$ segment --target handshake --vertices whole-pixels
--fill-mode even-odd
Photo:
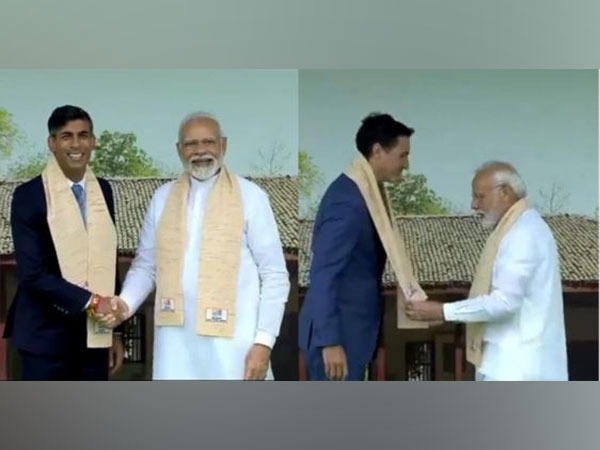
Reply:
[[[114,328],[120,325],[124,321],[128,319],[130,315],[129,309],[126,303],[119,297],[103,297],[98,295],[94,295],[88,308],[88,312],[92,318],[101,324],[109,328]]]

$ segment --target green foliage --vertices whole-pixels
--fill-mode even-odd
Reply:
[[[300,215],[304,217],[315,215],[317,204],[314,198],[315,190],[322,186],[323,180],[323,176],[321,172],[314,162],[311,156],[305,150],[299,150],[298,155],[298,185],[300,202],[301,206],[300,211]]]
[[[0,158],[6,158],[11,156],[13,149],[17,143],[21,142],[24,138],[24,137],[15,123],[12,114],[4,108],[0,108]]]
[[[150,177],[169,176],[173,175],[152,160],[137,144],[137,139],[134,133],[127,133],[103,131],[97,141],[90,165],[96,175],[102,177]],[[40,174],[46,165],[50,151],[36,153],[27,159],[15,161],[8,169],[7,178],[15,180],[30,179]]]
[[[49,151],[44,152],[40,152],[26,159],[17,161],[8,168],[7,178],[15,180],[24,180],[33,178],[40,174],[46,166],[49,153]]]
[[[444,215],[450,213],[450,205],[427,186],[427,179],[425,175],[421,174],[413,174],[404,172],[402,181],[388,186],[388,192],[391,204],[395,214],[402,215]]]
[[[137,144],[137,137],[132,133],[113,132],[103,131],[97,139],[96,148],[90,165],[96,175],[102,177],[153,177],[162,175],[162,171],[154,161]]]

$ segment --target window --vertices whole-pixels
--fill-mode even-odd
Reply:
[[[123,337],[123,342],[125,350],[125,363],[145,363],[145,316],[142,314],[135,314],[124,324]]]
[[[598,341],[572,341],[567,343],[568,359],[569,381],[598,381]]]
[[[442,369],[444,373],[454,374],[455,370],[455,353],[456,351],[454,343],[443,343],[443,360]]]
[[[433,365],[434,359],[434,353],[433,342],[429,341],[420,341],[415,342],[407,342],[405,348],[405,354],[406,380],[411,381],[432,381],[434,378],[434,369]]]

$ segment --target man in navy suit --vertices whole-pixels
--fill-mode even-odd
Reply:
[[[373,358],[379,338],[383,314],[383,300],[381,294],[381,282],[386,261],[385,252],[364,200],[355,182],[345,174],[341,174],[327,189],[320,204],[314,225],[312,243],[312,262],[310,270],[310,286],[305,297],[299,317],[299,345],[305,355],[309,380],[363,380],[367,366]],[[363,120],[355,139],[357,149],[368,161],[378,182],[390,182],[399,181],[403,170],[408,167],[410,140],[414,130],[399,122],[387,114],[371,114]]]
[[[112,348],[87,348],[86,335],[86,315],[93,304],[97,313],[106,313],[113,310],[110,297],[98,297],[83,287],[70,283],[62,277],[56,252],[47,220],[47,208],[44,184],[40,175],[17,187],[14,193],[11,208],[11,224],[19,285],[10,309],[4,335],[18,351],[21,358],[22,378],[26,380],[107,380],[111,369],[113,374],[121,365],[123,358],[123,348],[120,335],[115,332]],[[87,112],[78,107],[66,105],[55,109],[48,120],[48,146],[60,168],[75,193],[74,187],[81,188],[81,192],[85,193],[85,172],[95,145],[92,120]],[[114,225],[114,202],[111,188],[108,181],[98,178],[99,185]]]

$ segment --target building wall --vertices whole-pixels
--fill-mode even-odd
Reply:
[[[16,293],[17,285],[17,281],[16,268],[13,266],[0,266],[0,268],[3,272],[4,284],[4,292],[0,293],[0,301],[4,302],[6,306],[5,310],[7,312]],[[7,344],[6,358],[7,357],[7,379],[13,379],[17,378],[20,372],[19,360],[18,359],[15,351]]]
[[[394,295],[390,293],[385,296],[386,312],[384,319],[384,343],[386,351],[385,366],[386,380],[407,380],[408,376],[406,359],[407,355],[407,347],[412,343],[427,343],[431,348],[432,377],[436,380],[454,380],[454,353],[450,353],[449,357],[444,358],[444,349],[454,348],[456,326],[452,324],[443,324],[428,329],[408,330],[401,330],[397,328],[397,316],[396,299]],[[457,296],[437,294],[431,298],[442,301],[459,300]]]
[[[297,323],[298,301],[298,291],[297,262],[293,260],[288,260],[288,270],[290,274],[291,288],[279,338],[272,353],[272,364],[276,379],[285,380],[298,380]],[[144,330],[143,337],[143,361],[136,363],[127,362],[114,378],[121,380],[150,380],[152,371],[153,337],[154,292],[152,293],[140,309],[137,314],[141,316]],[[15,295],[17,284],[16,270],[14,266],[2,266],[0,270],[4,270],[5,278],[5,291],[0,293],[0,301],[6,301],[6,311]],[[8,345],[7,354],[7,370],[9,379],[19,379],[20,367],[16,351]],[[119,264],[119,278],[124,279],[130,264],[129,262],[123,262]]]
[[[279,336],[272,352],[271,360],[275,378],[284,381],[298,380],[297,320],[298,302],[298,288],[297,265],[295,261],[288,261],[287,265],[290,276],[291,288]],[[154,323],[154,291],[145,302],[140,313],[144,317],[143,321],[145,326],[145,362],[141,364],[127,364],[116,378],[124,380],[151,380],[152,366]],[[129,263],[123,263],[122,273],[126,273]]]
[[[389,294],[386,298],[386,307],[387,313],[384,319],[384,333],[386,380],[405,380],[407,375],[406,357],[407,344],[418,342],[429,342],[433,349],[433,366],[434,378],[438,380],[453,380],[453,367],[452,352],[448,353],[454,342],[455,329],[453,325],[438,326],[428,330],[397,330],[396,324],[395,298]],[[573,379],[598,379],[598,293],[564,294],[565,302],[565,319],[567,334],[570,370]],[[272,362],[277,380],[298,380],[297,320],[300,302],[298,291],[297,262],[289,259],[288,268],[292,284],[279,339],[273,351]],[[144,334],[144,360],[140,363],[128,363],[115,378],[127,380],[151,379],[153,324],[153,293],[149,298],[139,312],[143,315]],[[15,268],[11,266],[1,266],[5,280],[5,291],[0,293],[0,301],[5,301],[7,311],[16,291],[17,281]],[[9,379],[18,379],[19,369],[19,362],[13,349],[8,347],[7,355],[8,361],[7,367]],[[444,301],[457,300],[460,296],[434,294],[436,298]],[[466,380],[475,379],[471,365],[466,365]],[[127,261],[120,265],[120,274],[123,279],[129,266]],[[447,350],[444,359],[444,346]]]
[[[395,298],[391,295],[386,295],[386,315],[384,321],[384,342],[386,350],[386,380],[407,380],[406,354],[407,344],[414,342],[428,342],[433,348],[433,370],[436,380],[454,380],[452,361],[447,360],[454,355],[447,352],[444,359],[444,346],[451,347],[455,340],[456,325],[446,324],[425,330],[398,330],[396,326],[396,311]],[[569,370],[572,379],[581,380],[598,379],[598,294],[570,294],[564,293],[565,307],[565,323],[569,360]],[[470,364],[465,364],[465,380],[474,380],[474,370]],[[451,295],[437,296],[433,297],[442,301],[460,300],[462,296]],[[460,326],[461,333],[464,328]]]
[[[565,320],[568,339],[571,341],[598,341],[598,327],[599,323],[598,308],[598,293],[576,294],[564,294],[565,306]]]

